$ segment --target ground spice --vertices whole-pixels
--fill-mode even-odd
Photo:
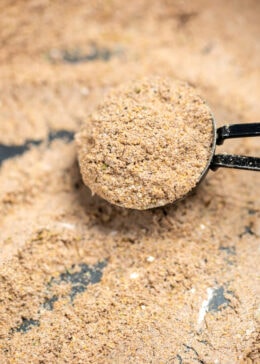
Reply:
[[[183,197],[195,187],[209,162],[214,137],[213,130],[213,119],[210,109],[192,87],[183,82],[159,77],[152,77],[131,82],[110,91],[103,103],[99,105],[97,111],[91,114],[77,137],[79,156],[79,162],[83,179],[93,192],[113,203],[124,207],[142,210],[165,205],[173,202]]]
[[[219,1],[212,2],[198,1],[134,0],[125,3],[120,0],[104,1],[18,1],[0,0],[0,152],[16,148],[12,159],[1,158],[0,175],[0,363],[7,364],[86,364],[197,364],[259,363],[260,296],[256,278],[259,268],[260,210],[259,205],[260,173],[225,169],[210,173],[199,188],[190,196],[177,204],[144,211],[121,208],[91,194],[82,181],[78,167],[75,143],[69,138],[49,138],[50,133],[64,129],[75,132],[109,89],[128,80],[130,76],[135,79],[159,73],[162,77],[180,78],[191,82],[209,102],[218,123],[255,121],[259,119],[260,88],[258,83],[260,55],[258,51],[260,2],[255,0]],[[222,148],[227,153],[260,155],[260,147],[258,137],[226,142]],[[109,60],[101,59],[105,49],[112,50]],[[98,45],[93,53],[93,42]]]

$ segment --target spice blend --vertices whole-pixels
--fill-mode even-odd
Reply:
[[[182,82],[159,77],[151,77],[145,79],[129,83],[114,89],[106,96],[104,102],[89,117],[77,137],[79,156],[79,162],[84,182],[91,190],[112,203],[130,208],[143,209],[162,206],[180,199],[195,187],[208,164],[212,150],[214,136],[213,129],[213,121],[210,109],[198,95],[193,88]]]
[[[139,364],[259,363],[260,293],[256,278],[259,271],[260,207],[259,199],[260,173],[222,169],[209,173],[201,185],[187,198],[178,203],[143,211],[118,207],[95,195],[83,184],[78,166],[76,146],[72,137],[109,91],[131,79],[139,80],[156,74],[171,80],[182,79],[193,85],[209,104],[216,118],[218,125],[259,120],[259,26],[260,2],[255,0],[219,1],[211,2],[201,1],[134,0],[130,2],[85,0],[57,1],[15,1],[1,0],[0,5],[0,224],[0,363],[14,364],[80,364]],[[258,137],[238,140],[226,141],[219,152],[260,156],[260,147]]]

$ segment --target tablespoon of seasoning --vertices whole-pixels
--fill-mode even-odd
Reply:
[[[84,183],[95,193],[114,204],[128,208],[143,210],[173,203],[187,196],[202,180],[210,169],[214,170],[220,167],[227,167],[260,170],[260,158],[226,155],[215,155],[216,144],[221,144],[225,139],[259,135],[259,124],[240,124],[227,126],[217,129],[211,110],[204,100],[199,96],[194,88],[183,82],[161,77],[151,77],[128,83],[112,89],[93,113],[89,116],[76,137],[79,164]]]

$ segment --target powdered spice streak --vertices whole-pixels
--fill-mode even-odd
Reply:
[[[80,168],[84,182],[91,190],[112,203],[125,207],[143,210],[164,205],[176,201],[184,196],[195,187],[208,163],[210,156],[213,137],[213,119],[210,109],[191,86],[183,82],[161,77],[153,77],[129,82],[110,91],[94,113],[89,116],[76,138],[77,142]]]

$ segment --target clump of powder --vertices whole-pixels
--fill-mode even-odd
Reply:
[[[214,136],[213,119],[210,109],[192,87],[183,82],[159,77],[152,77],[125,84],[113,89],[106,96],[95,112],[89,116],[76,138],[77,142],[79,162],[84,183],[95,193],[112,203],[125,207],[143,210],[171,203],[181,198],[195,187],[208,164],[211,153]]]

